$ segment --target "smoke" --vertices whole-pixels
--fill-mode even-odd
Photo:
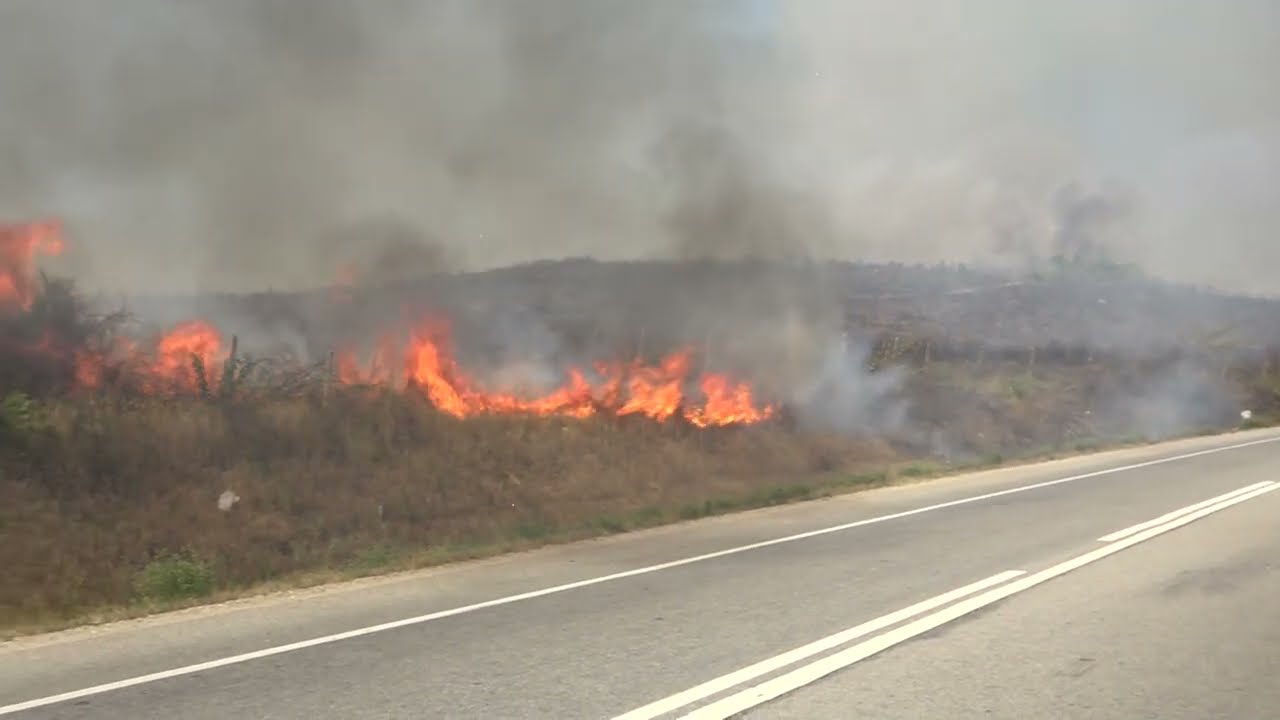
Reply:
[[[782,184],[775,176],[760,166],[760,157],[753,156],[742,140],[725,127],[689,124],[676,126],[659,142],[655,158],[667,184],[665,227],[672,241],[670,252],[678,259],[691,260],[752,258],[774,260],[807,256],[832,235],[825,209],[814,195]]]
[[[1098,413],[1119,434],[1135,434],[1147,440],[1157,441],[1211,428],[1229,427],[1239,419],[1242,408],[1224,378],[1196,364],[1185,361],[1153,374],[1138,386],[1114,391],[1108,394]]]
[[[0,215],[17,218],[55,214],[66,219],[74,246],[66,265],[94,287],[134,291],[292,289],[331,281],[341,254],[363,258],[379,253],[367,224],[395,220],[406,239],[426,247],[423,267],[478,269],[540,258],[733,257],[807,254],[848,258],[1022,262],[1090,229],[1061,230],[1063,187],[1110,188],[1100,203],[1125,206],[1122,240],[1089,236],[1091,250],[1176,278],[1247,291],[1280,292],[1272,273],[1280,252],[1270,235],[1280,212],[1280,87],[1267,72],[1280,58],[1280,8],[1266,0],[1214,3],[1172,0],[1030,4],[1007,0],[889,2],[608,0],[470,1],[121,0],[117,2],[12,0],[0,6]]]
[[[1264,237],[1274,225],[1280,196],[1280,92],[1267,70],[1280,52],[1280,6],[1258,0],[1227,4],[1150,0],[1124,2],[1025,3],[1014,0],[982,0],[966,3],[864,1],[844,3],[779,3],[783,37],[804,67],[786,100],[795,108],[788,155],[836,213],[842,248],[862,257],[928,260],[983,260],[998,248],[1009,260],[1053,254],[1059,241],[1084,244],[1118,262],[1133,262],[1172,279],[1214,284],[1227,289],[1274,293],[1280,288],[1268,268],[1280,259],[1280,246]],[[1073,185],[1104,195],[1090,207],[1107,207],[1108,231],[1084,239],[1077,211],[1062,207],[1060,194]]]
[[[1120,192],[1086,191],[1076,184],[1068,184],[1054,194],[1054,208],[1057,213],[1058,221],[1052,235],[1052,250],[1054,257],[1073,262],[1094,262],[1109,259],[1109,249],[1116,247],[1115,231],[1118,225],[1130,215],[1131,208]]]
[[[325,278],[346,287],[402,283],[425,279],[437,274],[447,272],[458,264],[456,254],[448,246],[409,222],[393,216],[367,216],[333,227],[320,236],[316,244],[319,256],[339,261],[337,277]]]
[[[870,348],[843,337],[841,341],[828,343],[808,378],[792,388],[788,404],[800,421],[823,428],[849,433],[890,434],[902,429],[909,406],[899,392],[905,376],[903,368],[890,368],[875,374],[866,371]]]
[[[632,254],[651,250],[661,223],[652,207],[658,193],[645,156],[674,113],[716,116],[732,76],[753,63],[732,61],[732,43],[703,28],[731,12],[733,3],[630,2],[460,2],[300,3],[287,0],[124,0],[109,7],[83,0],[55,4],[21,0],[0,7],[0,213],[23,217],[39,211],[66,217],[78,246],[76,273],[94,285],[137,291],[297,289],[334,279],[334,235],[389,217],[444,250],[452,266],[485,267],[548,256]],[[373,252],[368,238],[347,232],[347,255]]]
[[[424,278],[424,297],[444,298],[448,273],[551,258],[678,259],[679,273],[606,289],[621,307],[585,306],[656,346],[701,339],[713,365],[755,377],[773,393],[842,428],[889,421],[888,386],[860,371],[863,357],[839,309],[855,290],[807,261],[820,258],[991,263],[1025,269],[1048,258],[1135,263],[1160,276],[1245,292],[1280,293],[1280,244],[1271,236],[1280,218],[1280,86],[1267,70],[1280,64],[1280,6],[1266,0],[1027,3],[1016,0],[850,0],[379,0],[186,0],[9,0],[0,5],[0,218],[60,217],[71,242],[59,266],[93,289],[152,295],[309,289],[341,281],[366,289]],[[532,311],[547,299],[517,287],[479,309],[453,308],[466,338],[499,359],[484,373],[505,386],[543,385],[572,345],[609,345],[602,337],[574,340]],[[214,315],[241,333],[315,356],[369,317],[397,316],[403,308],[351,306],[332,319],[265,296],[254,307],[223,305]],[[745,263],[728,280],[701,260],[785,259],[769,273]],[[166,314],[196,307],[156,300]]]

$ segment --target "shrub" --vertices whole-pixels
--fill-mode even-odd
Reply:
[[[188,553],[161,556],[153,560],[139,573],[136,583],[136,589],[139,596],[148,601],[159,602],[198,598],[209,595],[213,590],[215,582],[215,573],[207,564]]]
[[[10,392],[0,403],[0,445],[24,444],[37,434],[46,431],[49,427],[48,421],[39,405],[29,396],[22,392]]]

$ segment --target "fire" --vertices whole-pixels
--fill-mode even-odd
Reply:
[[[348,385],[384,385],[389,383],[392,377],[395,349],[389,338],[384,338],[374,353],[366,368],[362,368],[352,352],[337,353],[335,359],[335,373],[339,382]]]
[[[694,373],[694,354],[688,350],[673,352],[652,365],[642,361],[597,363],[588,368],[569,367],[558,387],[532,392],[493,391],[462,369],[454,354],[448,323],[432,321],[413,329],[402,342],[385,336],[365,364],[349,352],[336,353],[331,373],[338,383],[351,386],[373,385],[419,393],[441,412],[463,419],[480,415],[520,415],[586,418],[601,415],[618,417],[637,416],[665,422],[678,417],[701,428],[759,423],[773,416],[775,407],[757,402],[750,385],[716,373]],[[54,359],[70,364],[68,375],[77,388],[95,390],[114,385],[149,394],[190,395],[216,389],[229,355],[218,328],[200,319],[180,323],[145,346],[125,337],[115,338],[105,348],[95,344],[71,348],[65,339],[47,329],[36,342],[14,343],[0,337],[0,352],[19,352],[34,361]],[[36,254],[57,255],[65,247],[58,222],[38,222],[0,226],[0,311],[29,312],[40,291],[33,262]]]
[[[64,247],[60,223],[52,220],[13,225],[0,224],[0,311],[30,310],[38,292],[34,259],[36,254],[55,256],[60,254]]]
[[[145,350],[129,338],[119,338],[107,352],[96,352],[78,348],[74,353],[76,385],[83,389],[98,389],[104,385],[111,368],[122,370],[130,384],[146,394],[196,394],[202,389],[196,368],[197,361],[202,369],[204,386],[211,390],[216,388],[222,366],[226,359],[221,333],[209,323],[202,321],[187,321],[158,336],[150,350]]]
[[[459,418],[481,415],[523,415],[586,418],[602,414],[616,416],[643,416],[662,423],[678,415],[699,428],[758,423],[773,417],[774,407],[756,403],[751,386],[719,374],[704,373],[695,380],[692,376],[693,353],[686,350],[672,353],[653,366],[636,360],[630,363],[597,363],[590,371],[576,367],[569,368],[561,385],[544,393],[528,396],[486,390],[460,367],[453,354],[447,324],[432,323],[413,332],[404,353],[405,385],[424,394],[438,410]],[[392,354],[385,339],[366,371],[349,352],[338,356],[336,369],[340,381],[367,384],[387,384],[392,381],[387,360]],[[691,385],[698,389],[698,393],[688,393]]]
[[[202,367],[207,386],[214,387],[224,359],[222,336],[218,330],[207,322],[197,320],[182,323],[161,337],[157,343],[155,354],[147,370],[147,379],[153,387],[192,392],[200,388],[194,362],[197,358]]]
[[[584,418],[595,414],[591,385],[580,371],[571,369],[567,383],[547,394],[532,398],[524,398],[512,393],[486,392],[479,389],[476,382],[461,370],[452,354],[446,327],[438,322],[414,332],[410,341],[405,363],[408,384],[424,393],[437,409],[460,418],[483,414],[512,414],[561,415]]]
[[[736,424],[754,424],[768,419],[773,413],[773,408],[768,406],[757,408],[751,386],[746,383],[734,383],[727,377],[720,375],[709,375],[702,378],[701,387],[706,400],[702,408],[690,411],[685,416],[691,423],[700,427],[720,426]]]

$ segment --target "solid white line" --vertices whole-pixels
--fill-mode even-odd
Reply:
[[[1235,497],[1118,541],[961,602],[787,673],[697,709],[683,716],[683,720],[722,720],[779,697],[903,642],[928,632],[982,608],[1116,553],[1214,513],[1278,489],[1280,485],[1272,485]]]
[[[1007,571],[983,580],[934,597],[772,657],[678,693],[617,716],[612,720],[650,720],[709,697],[718,693],[859,638],[882,630],[919,615],[1025,574],[1025,571]]]
[[[1132,535],[1152,527],[1158,526],[1189,513],[1217,503],[1235,496],[1245,494],[1264,487],[1274,485],[1275,481],[1264,481],[1176,510],[1155,519],[1134,525],[1098,538],[1099,542],[1109,543]]]
[[[796,534],[625,571],[564,584],[436,612],[195,664],[0,707],[0,716],[167,679],[342,641],[467,613],[675,568],[755,550],[812,538],[874,524],[1071,482],[1125,472],[1260,445],[1280,442],[1280,437],[1270,437],[1252,441],[1218,447],[1026,485]]]

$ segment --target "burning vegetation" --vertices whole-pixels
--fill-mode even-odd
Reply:
[[[486,391],[456,363],[446,323],[435,323],[413,331],[402,353],[403,384],[424,394],[439,411],[461,418],[484,414],[507,415],[561,416],[584,419],[600,415],[620,417],[636,415],[663,422],[679,417],[698,427],[756,424],[773,416],[774,407],[757,403],[750,385],[720,374],[705,372],[695,377],[692,371],[693,351],[676,351],[652,366],[637,359],[627,363],[597,362],[590,368],[569,367],[563,384],[547,392],[534,395]],[[351,353],[338,355],[338,378],[346,384],[394,385],[395,381],[385,348],[395,346],[394,340],[385,340],[366,368],[360,368]],[[697,395],[689,392],[690,385],[697,386]]]
[[[677,418],[700,428],[757,424],[774,416],[775,406],[760,402],[749,383],[710,371],[694,372],[695,352],[686,349],[673,352],[652,364],[637,358],[627,362],[598,361],[587,367],[568,367],[561,386],[539,392],[519,393],[488,390],[456,361],[448,320],[433,317],[401,335],[386,335],[364,365],[353,351],[341,351],[317,370],[321,382],[351,386],[399,389],[426,398],[438,411],[461,419],[485,415],[551,416],[584,419],[599,416],[639,416],[663,423]],[[235,338],[229,344],[221,331],[208,321],[187,320],[143,343],[119,334],[93,344],[52,327],[46,327],[35,341],[18,339],[9,349],[37,362],[68,369],[64,388],[80,392],[114,388],[147,395],[226,395],[252,377],[259,364],[238,354]],[[43,287],[35,270],[36,253],[57,254],[65,246],[57,222],[4,226],[0,239],[0,312],[20,319],[29,318]]]
[[[35,257],[39,254],[55,256],[61,254],[64,248],[60,223],[51,221],[11,225],[0,223],[0,311],[29,311],[39,291],[39,278],[36,271]]]
[[[782,292],[791,315],[767,312],[784,270],[744,265],[562,263],[433,280],[431,295],[365,286],[305,297],[243,296],[233,301],[260,305],[257,315],[223,305],[165,319],[154,332],[122,314],[95,315],[68,282],[38,273],[36,262],[68,246],[57,221],[3,226],[0,236],[0,568],[0,628],[60,621],[102,605],[165,600],[166,573],[198,569],[205,589],[234,591],[295,573],[353,574],[632,528],[807,497],[1031,454],[1085,450],[1119,440],[1160,437],[1241,423],[1260,424],[1280,411],[1280,334],[1274,302],[1226,298],[1123,278],[992,279],[970,271],[870,265],[850,280],[845,266],[827,265],[820,302],[805,304]],[[245,352],[227,317],[341,318],[302,352],[257,356]],[[526,302],[538,312],[533,344],[554,360],[486,364],[492,344],[489,308]],[[371,338],[345,333],[403,308],[445,307],[449,311]],[[717,345],[697,325],[645,330],[645,318],[678,316],[694,308],[733,342]],[[866,353],[825,342],[841,311]],[[1139,332],[1169,326],[1185,335],[1133,343]],[[608,353],[636,334],[653,349]],[[734,307],[736,322],[704,302],[709,296]],[[666,280],[649,305],[633,295]],[[804,274],[786,287],[820,285]],[[525,337],[501,322],[495,335]],[[708,354],[736,373],[718,373]],[[286,300],[310,306],[282,312]],[[542,328],[556,341],[540,345]]]

